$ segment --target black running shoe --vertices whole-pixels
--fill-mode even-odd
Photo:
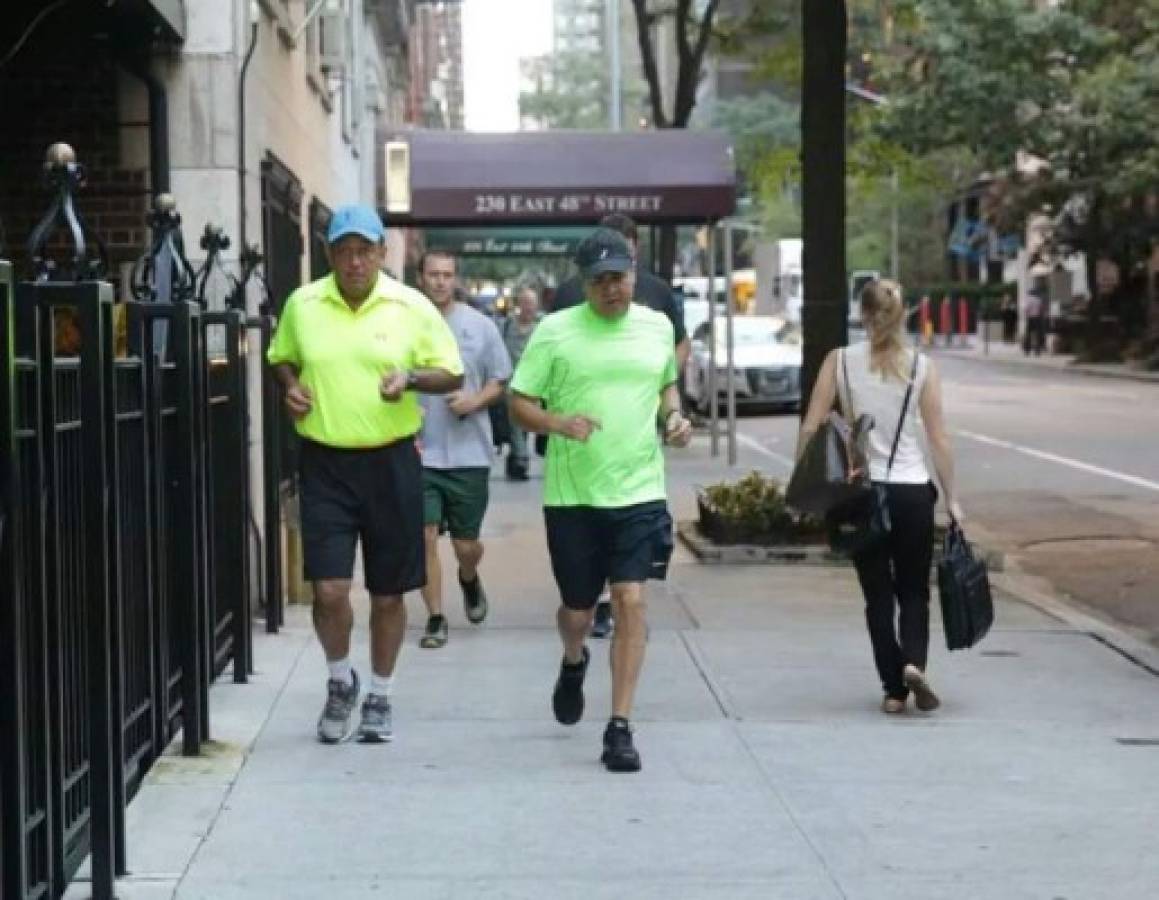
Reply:
[[[516,459],[509,456],[506,467],[506,475],[509,480],[516,481],[525,481],[529,480],[528,465],[526,460]]]
[[[555,717],[559,723],[566,725],[574,725],[582,718],[584,707],[583,683],[590,658],[590,654],[585,645],[582,651],[583,657],[581,662],[573,664],[568,663],[565,658],[561,663],[560,671],[552,696],[552,704]]]
[[[593,638],[602,639],[609,637],[614,632],[614,624],[611,601],[601,600],[597,603],[590,633]]]
[[[640,757],[633,743],[632,731],[627,720],[619,717],[613,717],[608,724],[603,737],[604,749],[600,760],[610,772],[638,772],[641,768]]]
[[[448,640],[448,624],[446,619],[442,614],[429,616],[424,634],[420,637],[420,647],[427,649],[436,649],[444,647]]]
[[[485,619],[488,613],[488,599],[480,578],[477,573],[473,582],[465,582],[460,573],[459,582],[463,596],[465,614],[469,622],[473,624],[481,624]]]

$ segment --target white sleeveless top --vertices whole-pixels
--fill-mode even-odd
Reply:
[[[870,346],[868,342],[861,342],[843,349],[838,355],[836,375],[839,396],[843,410],[850,421],[864,414],[872,416],[875,424],[868,437],[871,480],[908,484],[929,482],[930,478],[920,439],[919,401],[929,368],[929,360],[919,355],[915,380],[892,468],[887,479],[887,466],[913,364],[913,348],[905,353],[905,380],[870,371]],[[844,374],[848,371],[848,391]]]

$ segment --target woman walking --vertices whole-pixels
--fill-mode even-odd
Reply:
[[[929,638],[929,590],[936,492],[919,441],[919,419],[924,426],[936,474],[943,489],[951,516],[960,523],[962,516],[954,491],[954,460],[944,421],[940,379],[934,362],[907,345],[904,329],[905,311],[899,284],[879,279],[866,285],[861,295],[861,309],[869,340],[829,352],[818,376],[798,441],[797,458],[838,398],[849,420],[868,413],[876,424],[869,434],[868,451],[871,480],[884,485],[892,527],[886,539],[853,559],[866,603],[866,619],[876,667],[884,690],[883,713],[904,713],[911,692],[918,710],[930,712],[941,704],[925,673]]]

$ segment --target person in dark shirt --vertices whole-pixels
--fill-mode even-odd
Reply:
[[[602,219],[599,225],[622,234],[629,242],[636,271],[635,287],[633,301],[663,314],[672,322],[674,337],[677,372],[682,373],[690,353],[690,343],[683,319],[683,308],[670,285],[657,276],[639,267],[638,228],[633,219],[621,214],[611,214]],[[582,277],[577,275],[559,284],[549,309],[554,312],[578,305],[586,300],[585,288]],[[592,636],[598,638],[609,637],[614,626],[610,596],[604,593],[597,604],[591,632]]]
[[[673,325],[678,371],[682,371],[690,353],[690,345],[683,319],[682,309],[671,286],[661,278],[639,267],[638,227],[630,217],[620,214],[611,214],[602,219],[598,225],[617,231],[628,239],[636,266],[636,284],[633,300],[667,316]],[[578,305],[586,300],[582,278],[577,275],[564,281],[557,289],[550,307],[552,312]]]

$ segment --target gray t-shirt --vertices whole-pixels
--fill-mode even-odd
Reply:
[[[525,348],[539,322],[538,318],[534,321],[526,325],[520,322],[516,316],[505,318],[500,329],[507,349],[510,355],[513,366],[517,366]]]
[[[452,412],[444,395],[420,395],[424,418],[421,436],[423,464],[426,468],[444,469],[490,467],[493,453],[490,417],[487,409],[480,410],[462,419]],[[512,373],[511,360],[498,329],[492,320],[465,304],[456,302],[446,321],[455,337],[464,367],[463,391],[476,394],[489,380],[508,381]]]

